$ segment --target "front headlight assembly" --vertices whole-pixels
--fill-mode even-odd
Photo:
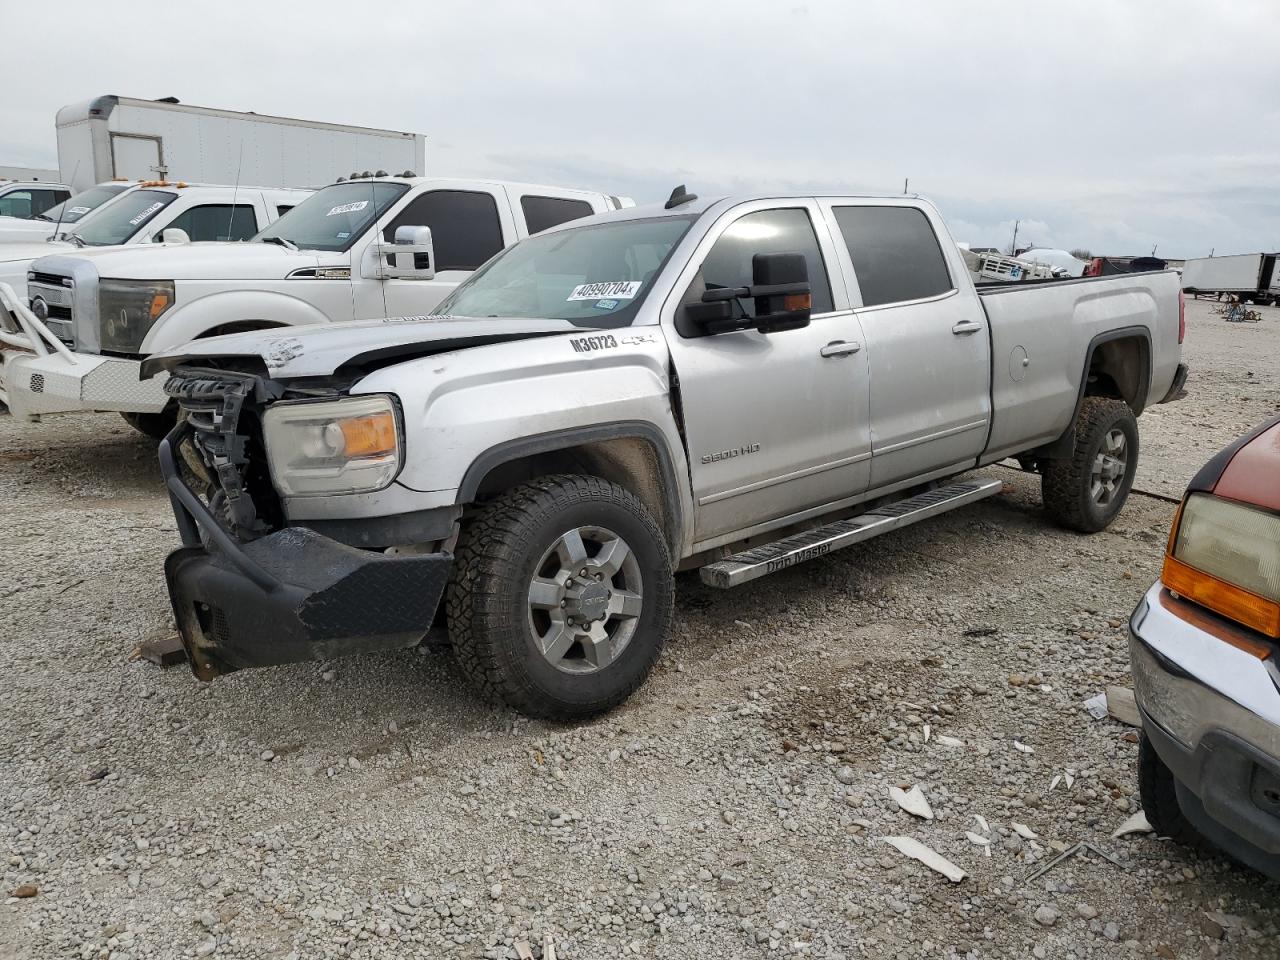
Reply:
[[[1168,588],[1227,617],[1272,637],[1280,637],[1280,514],[1202,493],[1194,493],[1186,499],[1166,558],[1162,578]]]
[[[173,305],[175,297],[175,284],[171,281],[144,281],[107,279],[100,279],[98,287],[101,347],[105,350],[135,354],[140,352],[144,338],[161,315]]]
[[[282,402],[268,408],[263,418],[264,438],[271,475],[278,492],[284,496],[318,496],[372,492],[388,486],[399,472],[402,460],[402,445],[396,407],[389,395],[368,395],[332,401]]]

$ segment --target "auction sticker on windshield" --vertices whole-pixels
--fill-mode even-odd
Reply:
[[[89,212],[91,208],[84,206],[73,206],[67,210],[67,215],[81,215]]]
[[[642,281],[613,281],[611,282],[600,282],[578,285],[571,292],[567,298],[567,302],[590,300],[598,300],[603,298],[632,299],[636,296],[642,285]]]
[[[330,209],[326,215],[329,216],[360,211],[366,208],[369,201],[365,200],[362,200],[336,206]]]
[[[130,226],[137,226],[163,207],[164,203],[160,202],[156,202],[146,208],[129,221]]]

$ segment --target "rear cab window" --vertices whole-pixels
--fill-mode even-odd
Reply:
[[[568,221],[590,216],[595,212],[590,203],[582,200],[530,195],[525,195],[520,198],[520,207],[525,220],[527,231],[531,235]]]
[[[914,207],[876,206],[836,206],[831,209],[852,262],[864,308],[923,299],[951,292],[955,287],[934,229],[924,211]]]

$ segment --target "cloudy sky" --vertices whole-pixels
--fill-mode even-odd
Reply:
[[[846,0],[706,3],[628,0],[446,3],[224,2],[212,6],[71,0],[49,17],[37,4],[7,10],[0,83],[6,97],[0,163],[56,167],[54,116],[60,106],[108,93],[144,98],[174,96],[193,104],[426,133],[428,173],[504,177],[597,188],[647,201],[664,199],[676,182],[703,196],[745,191],[902,192],[903,182],[939,203],[958,241],[1006,246],[1019,219],[1019,240],[1117,254],[1158,252],[1173,257],[1280,249],[1280,56],[1275,55],[1276,0],[1026,2],[1015,4]]]

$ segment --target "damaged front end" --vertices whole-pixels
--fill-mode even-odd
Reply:
[[[298,398],[279,382],[251,372],[179,366],[164,388],[185,414],[159,448],[160,463],[183,545],[166,559],[165,572],[176,621],[195,675],[204,681],[238,669],[402,648],[416,644],[431,627],[453,560],[448,553],[388,554],[351,546],[304,527],[289,525],[270,477],[263,434],[263,415],[272,402]]]

